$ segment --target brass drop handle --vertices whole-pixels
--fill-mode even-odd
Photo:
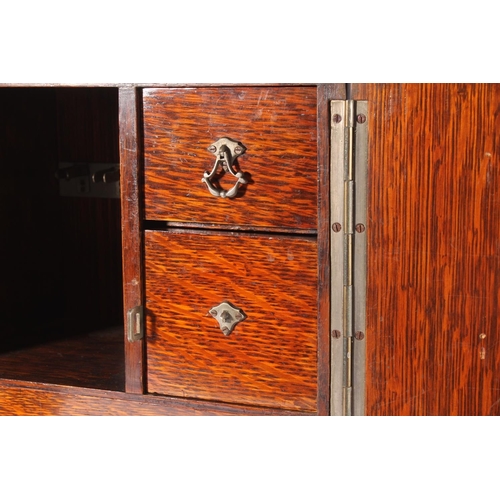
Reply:
[[[215,164],[210,172],[206,171],[203,176],[202,181],[206,184],[209,191],[213,196],[224,198],[234,198],[238,193],[239,185],[248,183],[244,173],[236,169],[234,163],[237,157],[243,154],[247,149],[240,143],[224,137],[215,142],[207,149],[216,156]],[[227,172],[237,178],[236,183],[231,189],[226,190],[219,186],[217,181],[220,176],[218,172],[220,165],[222,168],[222,173]]]

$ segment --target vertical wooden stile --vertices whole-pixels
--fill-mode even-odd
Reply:
[[[125,326],[127,322],[127,311],[143,303],[142,252],[142,219],[140,197],[140,186],[141,144],[138,139],[140,135],[140,91],[133,87],[124,87],[119,90],[120,163],[121,173],[122,232],[123,256],[123,278]],[[127,332],[125,332],[125,348],[126,392],[130,393],[141,394],[145,392],[145,352],[143,339],[130,342],[127,338]]]

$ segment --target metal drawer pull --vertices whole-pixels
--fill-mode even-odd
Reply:
[[[223,302],[217,306],[212,308],[209,312],[218,322],[221,329],[224,335],[227,336],[231,333],[237,324],[245,320],[247,317],[244,312],[240,309],[234,306],[228,302]]]
[[[206,184],[209,191],[213,196],[224,198],[233,198],[237,195],[240,184],[247,184],[248,180],[245,177],[245,173],[238,171],[234,168],[234,162],[238,156],[243,155],[246,149],[242,144],[225,137],[218,140],[206,149],[216,156],[215,164],[210,172],[206,171],[201,181]],[[218,185],[218,179],[222,176],[224,172],[228,172],[238,179],[235,184],[230,190],[225,190]],[[222,175],[216,174],[220,164],[222,167]]]

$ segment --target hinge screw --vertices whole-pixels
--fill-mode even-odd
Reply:
[[[332,333],[332,337],[336,339],[339,339],[341,336],[341,332],[338,330],[333,330]]]
[[[339,114],[334,114],[332,118],[332,121],[335,123],[340,123],[342,120],[342,116]]]
[[[239,146],[237,146],[234,148],[234,152],[237,154],[238,154],[242,153],[243,149]]]
[[[366,228],[365,228],[364,224],[359,223],[359,224],[356,225],[355,229],[357,233],[362,233],[364,232]]]
[[[332,230],[337,233],[341,231],[342,227],[340,223],[337,222],[332,224]]]
[[[355,339],[358,340],[363,340],[364,338],[364,333],[360,331],[356,331],[354,334]]]
[[[216,146],[213,145],[209,147],[208,150],[209,152],[214,153],[215,153],[217,149]]]
[[[357,119],[357,123],[359,123],[361,124],[366,122],[366,116],[363,114],[358,114],[356,118]]]

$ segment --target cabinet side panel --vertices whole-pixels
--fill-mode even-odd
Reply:
[[[499,215],[500,163],[500,84],[360,84],[353,86],[353,99],[368,99],[370,109],[368,230],[367,363],[367,413],[374,415],[500,415],[499,339],[500,233]]]

